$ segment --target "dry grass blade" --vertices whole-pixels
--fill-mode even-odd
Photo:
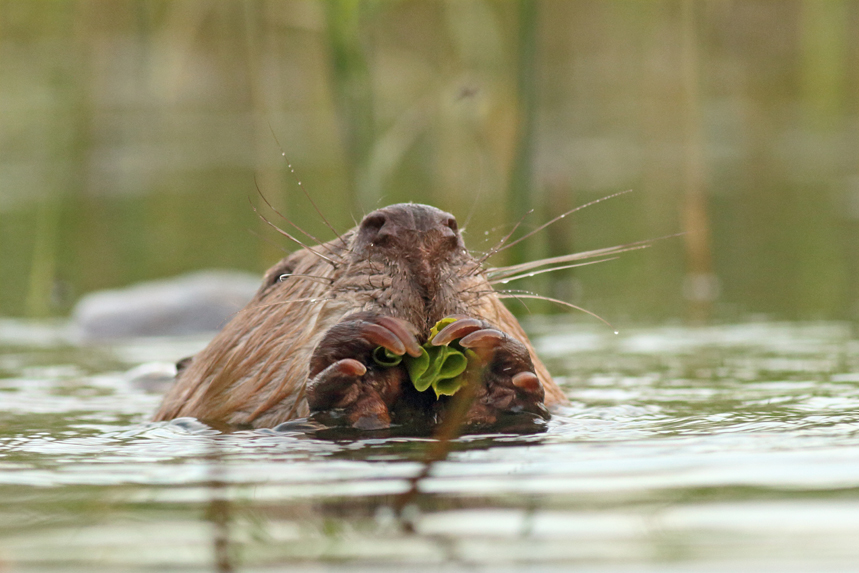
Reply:
[[[472,205],[466,218],[464,223],[460,227],[460,232],[465,233],[477,209],[478,203],[483,190],[484,178],[484,159],[482,154],[478,153],[477,158],[478,156],[479,181]]]
[[[468,375],[468,380],[454,396],[443,420],[434,435],[436,441],[429,445],[420,471],[409,480],[410,488],[396,497],[392,507],[400,518],[402,526],[409,531],[413,531],[412,524],[402,518],[403,510],[409,505],[419,492],[420,483],[427,478],[434,464],[447,458],[451,447],[451,442],[461,434],[470,407],[477,394],[477,390],[482,378],[482,371],[479,370]]]

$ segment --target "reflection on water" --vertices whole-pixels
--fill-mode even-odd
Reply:
[[[161,396],[124,374],[132,365],[154,360],[168,363],[204,345],[201,339],[173,339],[81,348],[65,344],[61,327],[20,322],[0,323],[0,571],[41,570],[60,564],[88,568],[211,570],[215,560],[243,571],[275,567],[370,570],[383,565],[421,570],[517,569],[529,564],[561,569],[572,564],[612,569],[696,570],[744,567],[847,568],[859,558],[859,347],[841,324],[745,324],[702,328],[668,327],[630,329],[616,337],[608,330],[555,321],[531,324],[537,344],[570,397],[542,434],[469,436],[458,440],[446,461],[436,464],[402,517],[412,530],[405,529],[391,508],[421,466],[429,439],[397,437],[331,441],[296,432],[264,430],[224,434],[189,419],[156,424],[146,422]]]

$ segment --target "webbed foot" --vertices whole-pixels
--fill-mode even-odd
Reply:
[[[548,419],[549,415],[544,403],[545,394],[543,386],[536,374],[527,345],[480,319],[467,317],[460,318],[442,329],[432,340],[432,344],[438,346],[447,345],[456,340],[461,347],[475,352],[479,372],[475,373],[471,364],[465,374],[477,379],[478,386],[465,419],[467,425],[480,427],[502,425],[516,418],[526,418],[531,420]]]
[[[391,424],[391,409],[401,395],[403,383],[409,380],[404,367],[384,367],[375,363],[372,356],[375,349],[381,346],[396,355],[420,356],[421,350],[416,338],[416,331],[409,323],[397,318],[370,312],[361,312],[349,316],[329,330],[313,352],[311,359],[307,396],[312,418],[333,425],[346,425],[365,430],[385,428]]]

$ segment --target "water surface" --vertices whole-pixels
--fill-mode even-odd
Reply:
[[[859,341],[851,340],[849,327],[836,323],[755,323],[695,328],[672,326],[629,328],[615,336],[609,329],[548,319],[529,324],[537,346],[571,400],[556,412],[545,434],[464,436],[420,484],[420,493],[398,519],[392,504],[421,470],[429,439],[372,437],[339,441],[317,439],[297,432],[247,431],[224,434],[191,420],[153,424],[146,421],[160,401],[159,388],[127,373],[134,366],[168,364],[204,346],[205,338],[153,339],[97,346],[71,344],[61,324],[14,321],[0,322],[0,571],[82,570],[213,570],[218,559],[241,571],[276,570],[566,570],[575,565],[579,570],[849,570],[859,562],[859,371]]]

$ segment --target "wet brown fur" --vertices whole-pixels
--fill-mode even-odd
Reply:
[[[358,243],[358,226],[336,240],[292,253],[266,272],[263,285],[246,308],[239,312],[202,352],[181,369],[155,417],[155,421],[190,416],[212,423],[269,427],[309,414],[305,393],[311,354],[328,330],[349,314],[361,311],[374,311],[404,319],[419,329],[422,343],[437,320],[453,314],[466,314],[489,322],[527,345],[535,370],[545,390],[545,403],[548,407],[566,400],[533,349],[522,328],[492,288],[481,266],[462,246],[452,257],[428,266],[423,252],[405,253],[405,263],[367,256]],[[410,209],[410,204],[390,207]],[[403,241],[413,249],[415,242]],[[416,206],[444,214],[430,207]]]

